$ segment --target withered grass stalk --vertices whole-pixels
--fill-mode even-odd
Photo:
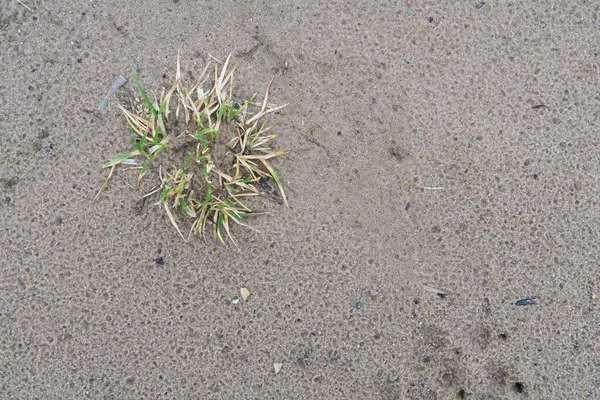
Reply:
[[[101,168],[111,168],[108,177],[96,195],[96,199],[106,187],[119,166],[138,171],[138,186],[159,155],[168,154],[170,143],[176,140],[187,140],[180,166],[158,167],[159,182],[145,197],[160,195],[157,204],[162,203],[169,219],[183,239],[187,241],[179,226],[182,218],[187,217],[191,222],[188,238],[193,233],[206,237],[205,233],[210,227],[220,242],[224,244],[226,236],[237,246],[231,234],[231,223],[248,226],[243,220],[263,213],[251,211],[247,198],[263,194],[260,189],[268,179],[274,182],[284,204],[289,205],[281,180],[271,164],[272,159],[284,155],[286,150],[271,150],[271,144],[276,135],[271,133],[272,125],[268,125],[264,117],[288,105],[275,106],[267,102],[272,81],[267,86],[262,103],[255,103],[256,93],[241,104],[233,100],[233,78],[237,65],[228,71],[231,56],[222,64],[213,58],[207,63],[195,84],[187,88],[182,78],[180,62],[178,56],[175,80],[168,89],[163,89],[159,98],[152,101],[134,72],[133,79],[143,101],[142,110],[136,113],[119,104],[118,106],[135,134],[131,141],[132,151],[106,162]],[[228,131],[231,137],[221,137]],[[209,83],[210,89],[203,89]],[[222,128],[229,124],[229,129]]]

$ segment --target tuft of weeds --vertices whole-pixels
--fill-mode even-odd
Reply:
[[[183,139],[186,144],[180,166],[158,167],[159,183],[145,197],[156,195],[158,200],[157,204],[162,204],[171,222],[183,239],[187,241],[179,226],[183,217],[191,221],[188,237],[192,234],[201,235],[206,241],[206,231],[211,229],[222,244],[227,237],[237,246],[231,234],[232,223],[248,227],[244,220],[264,213],[253,211],[248,204],[248,198],[263,194],[260,190],[265,180],[272,180],[277,187],[284,204],[289,204],[281,181],[271,164],[271,160],[285,154],[285,150],[271,150],[271,144],[276,135],[271,133],[272,125],[268,125],[264,117],[288,105],[275,106],[267,102],[272,81],[268,84],[262,102],[255,102],[257,94],[240,104],[233,100],[233,75],[237,65],[228,71],[231,55],[223,63],[211,58],[194,84],[187,87],[183,80],[178,56],[175,80],[168,89],[163,89],[158,99],[152,100],[141,84],[135,72],[132,77],[143,101],[141,111],[134,112],[119,104],[118,106],[135,134],[131,140],[132,150],[103,164],[102,169],[110,169],[108,176],[95,198],[107,187],[117,167],[138,171],[137,186],[159,157],[169,152],[171,143]],[[209,90],[203,89],[208,84]]]

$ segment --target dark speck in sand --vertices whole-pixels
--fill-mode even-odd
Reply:
[[[519,306],[534,305],[539,303],[540,302],[536,299],[532,299],[528,298],[526,299],[521,299],[517,301],[516,301],[515,305]]]

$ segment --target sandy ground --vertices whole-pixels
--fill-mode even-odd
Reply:
[[[0,398],[9,399],[250,399],[348,399],[600,399],[599,218],[600,9],[596,1],[381,1],[302,2],[298,1],[61,1],[23,0],[0,0]],[[172,79],[179,50],[183,70],[200,71],[209,55],[242,62],[234,82],[241,97],[263,89],[273,76],[272,101],[292,104],[271,119],[278,124],[276,146],[293,152],[274,163],[288,190],[290,208],[268,202],[269,214],[252,221],[260,233],[237,227],[233,231],[243,250],[197,239],[184,244],[159,206],[138,207],[142,193],[127,186],[135,178],[121,172],[97,202],[91,199],[107,175],[98,168],[107,159],[126,152],[131,134],[114,101],[102,112],[96,107],[119,74],[129,78],[134,67],[146,86],[157,91]],[[116,98],[129,99],[136,91],[130,78]],[[246,303],[231,304],[243,286],[252,292]],[[516,306],[516,300],[537,298],[537,305]],[[446,292],[443,298],[424,286]]]

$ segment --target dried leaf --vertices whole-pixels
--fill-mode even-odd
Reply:
[[[246,302],[250,294],[250,291],[246,288],[241,288],[240,293],[241,291],[241,296],[244,302]]]

